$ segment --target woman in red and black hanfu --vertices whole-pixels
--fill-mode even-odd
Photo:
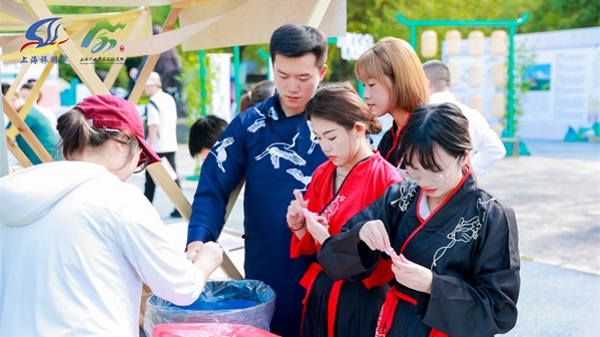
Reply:
[[[398,171],[376,152],[371,151],[365,135],[381,131],[381,125],[370,112],[368,107],[351,88],[339,85],[318,90],[307,109],[306,116],[311,122],[313,130],[323,151],[331,159],[317,168],[304,198],[299,191],[295,191],[296,199],[290,204],[287,215],[288,225],[295,234],[292,238],[291,257],[317,253],[321,242],[331,235],[337,234],[349,218],[370,204],[383,194],[387,187],[401,179]],[[300,283],[307,289],[301,336],[321,337],[332,336],[364,336],[374,330],[379,309],[389,288],[386,284],[392,279],[391,265],[389,261],[382,263],[381,272],[376,272],[369,278],[359,282],[332,281],[316,262],[310,267]],[[306,217],[315,217],[319,221],[307,224]]]

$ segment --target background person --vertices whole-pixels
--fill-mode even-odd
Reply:
[[[517,322],[517,301],[520,289],[518,235],[514,211],[477,186],[469,166],[470,142],[467,119],[452,102],[421,107],[414,111],[406,126],[400,143],[405,168],[399,171],[406,180],[390,187],[383,196],[349,221],[341,234],[332,237],[323,243],[317,259],[332,279],[364,278],[377,266],[383,253],[392,257],[393,285],[380,312],[376,336],[491,336],[511,330]]]
[[[60,159],[60,155],[55,153],[59,139],[58,138],[52,127],[51,123],[45,115],[32,104],[24,121],[48,153],[56,159]],[[21,150],[33,165],[37,165],[43,163],[37,155],[25,140],[21,134],[16,135],[16,143]],[[15,94],[11,101],[11,105],[15,111],[19,112],[25,103],[18,94]],[[4,96],[10,87],[7,83],[2,83],[2,92]],[[11,123],[6,128],[10,127]]]
[[[177,125],[177,110],[174,98],[162,90],[162,83],[159,74],[155,72],[151,72],[145,86],[145,92],[150,101],[146,108],[146,123],[148,132],[146,136],[148,143],[160,158],[166,158],[173,169],[177,174],[175,157],[178,146],[177,141],[176,129]],[[145,183],[144,194],[152,204],[155,191],[155,183],[147,170]],[[170,215],[173,217],[182,217],[176,208]],[[177,178],[174,182],[180,187],[179,179]]]
[[[304,198],[299,190],[294,191],[296,198],[288,207],[287,224],[294,233],[291,244],[291,257],[316,254],[322,242],[331,235],[338,234],[342,226],[352,216],[370,204],[383,194],[387,187],[401,179],[395,167],[390,164],[377,152],[372,151],[365,134],[377,134],[383,129],[369,108],[347,83],[319,89],[307,107],[306,118],[312,122],[314,132],[324,153],[330,158],[317,168]],[[365,282],[335,282],[324,273],[318,263],[313,263],[300,283],[306,288],[305,310],[301,335],[314,337],[337,336],[371,336],[375,330],[378,314],[388,288],[387,284],[393,276],[389,260]],[[314,227],[306,222],[305,216],[318,216],[321,223]],[[306,208],[310,213],[304,214]]]
[[[134,172],[160,160],[144,140],[142,123],[136,108],[126,101],[111,95],[97,95],[86,98],[57,120],[65,161],[49,163],[26,169],[0,179],[0,336],[69,336],[76,335],[137,336],[142,281],[158,296],[179,305],[189,305],[196,300],[204,288],[207,278],[221,262],[222,250],[217,244],[207,242],[199,250],[192,263],[174,242],[168,240],[168,230],[153,207],[136,187],[125,182]]]
[[[427,77],[429,89],[431,94],[430,99],[432,103],[442,103],[449,102],[455,104],[463,113],[469,122],[469,131],[472,144],[471,160],[471,164],[476,176],[482,176],[496,163],[503,159],[506,154],[506,150],[501,140],[498,136],[490,127],[486,119],[479,111],[472,109],[456,100],[454,95],[450,91],[451,78],[449,69],[445,64],[437,60],[426,61],[422,66]]]
[[[41,99],[42,92],[40,92],[34,102],[32,106],[43,114],[47,118],[51,125],[54,133],[58,135],[56,128],[57,118],[55,114],[49,109],[38,104]],[[19,91],[21,98],[26,102],[34,86],[36,81],[32,82],[29,82],[22,85]]]
[[[204,161],[209,154],[211,149],[218,140],[227,127],[228,123],[223,119],[214,115],[211,115],[198,119],[190,128],[188,145],[190,154],[193,157],[200,156]]]
[[[242,112],[255,105],[263,101],[272,96],[275,92],[275,82],[267,80],[264,80],[257,83],[252,90],[244,94],[240,99],[239,112]]]
[[[397,38],[389,37],[382,39],[362,54],[355,64],[354,70],[357,78],[363,82],[364,88],[363,95],[372,112],[377,118],[389,113],[393,118],[393,125],[383,136],[378,146],[378,150],[385,159],[395,166],[399,164],[402,155],[399,151],[399,142],[403,128],[414,109],[429,102],[429,92],[427,86],[427,80],[421,66],[421,62],[411,45],[405,41]]]
[[[188,254],[193,256],[202,242],[215,240],[223,229],[227,201],[244,176],[246,180],[244,199],[245,278],[263,281],[273,288],[277,295],[275,312],[271,325],[271,332],[287,337],[299,335],[304,290],[299,284],[300,279],[310,264],[314,261],[314,257],[291,259],[289,255],[292,234],[285,225],[286,209],[293,197],[293,189],[303,189],[316,168],[326,160],[303,114],[306,106],[326,72],[327,40],[323,33],[312,27],[296,25],[285,25],[275,30],[270,41],[270,51],[274,69],[277,94],[234,118],[204,162],[192,207],[192,215],[188,230]]]

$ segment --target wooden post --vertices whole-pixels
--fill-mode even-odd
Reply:
[[[13,140],[7,137],[5,137],[5,142],[6,140],[8,150],[13,154],[23,168],[29,167],[34,165],[31,162]]]
[[[48,62],[39,78],[37,79],[36,83],[32,89],[30,95],[25,103],[21,108],[18,115],[20,119],[24,121],[28,114],[30,107],[35,103],[43,85],[49,74],[53,66],[52,62]],[[13,125],[7,132],[7,136],[10,138],[14,138],[18,132],[16,126],[16,121],[12,120]],[[56,51],[52,55],[58,56],[60,52]],[[5,97],[8,99],[10,97]]]
[[[306,25],[318,28],[321,23],[324,16],[331,2],[331,0],[318,0],[314,7],[313,8],[311,13],[307,21]]]
[[[23,64],[13,83],[10,87],[5,96],[10,101],[16,93],[17,87],[22,80],[30,65],[30,63],[28,62]]]
[[[147,169],[157,185],[161,187],[180,213],[185,221],[189,223],[192,209],[190,204],[187,199],[164,168],[160,162],[147,166]],[[223,254],[223,262],[220,267],[226,275],[234,279],[242,280],[243,278],[229,257],[227,252],[224,249]],[[232,194],[228,203],[226,216],[224,221],[226,222],[243,184],[243,180],[236,190]]]
[[[32,149],[42,162],[52,162],[53,159],[30,129],[13,108],[8,101],[6,97],[2,96],[3,100],[3,104],[4,112],[7,116],[12,122],[15,129],[20,133],[27,143]],[[10,145],[13,139],[7,134],[7,143]],[[20,161],[23,166],[23,161],[22,163],[20,159]]]
[[[191,212],[191,206],[181,191],[161,164],[155,163],[146,167],[155,183],[162,188],[185,220],[189,223]],[[135,105],[141,95],[141,91],[147,79],[157,62],[159,54],[155,54],[148,57],[143,69],[140,73],[128,101]],[[227,252],[223,251],[223,262],[220,267],[226,275],[234,279],[243,279],[242,275],[237,269],[229,257]],[[165,32],[172,29],[181,8],[172,8],[166,20],[162,31]],[[234,204],[241,187],[238,187],[236,195],[235,191],[231,196],[229,204],[231,204],[231,198]],[[228,216],[231,209],[229,209],[226,216]]]
[[[145,86],[145,84],[156,64],[160,55],[161,54],[155,54],[153,55],[149,55],[147,58],[143,68],[138,75],[136,82],[130,94],[128,101],[133,104],[137,104]],[[164,24],[161,32],[166,32],[172,30],[175,23],[182,8],[172,8]]]

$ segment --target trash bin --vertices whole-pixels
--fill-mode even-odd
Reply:
[[[152,337],[213,337],[217,336],[222,337],[278,337],[278,335],[273,334],[264,330],[251,326],[227,323],[175,323],[171,324],[161,324],[155,325],[152,333]]]
[[[275,293],[272,288],[260,281],[254,280],[227,280],[225,281],[209,281],[199,298],[189,306],[179,306],[153,295],[148,298],[144,320],[144,330],[149,337],[152,333],[154,325],[168,323],[230,323],[251,326],[270,331],[270,323],[273,316],[275,305]]]

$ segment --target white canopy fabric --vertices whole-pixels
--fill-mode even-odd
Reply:
[[[240,3],[237,7],[223,15],[219,20],[197,34],[183,41],[182,45],[183,51],[217,48],[240,45],[268,43],[274,30],[285,24],[291,23],[307,25],[310,17],[320,0],[288,0],[284,1],[262,0],[247,0]],[[331,0],[320,23],[317,27],[329,37],[345,36],[346,31],[346,0]],[[214,17],[216,13],[223,13],[222,8],[227,1],[217,1],[206,4],[187,8],[179,14],[180,26],[185,27],[199,21]]]
[[[179,14],[180,29],[152,36],[150,16],[144,7],[121,13],[81,14],[61,14],[53,13],[68,32],[70,37],[80,45],[84,35],[98,20],[105,18],[112,23],[126,23],[126,28],[118,31],[117,41],[123,46],[122,51],[116,49],[102,55],[109,57],[128,57],[159,54],[181,44],[184,51],[218,48],[241,45],[268,43],[272,32],[281,25],[292,23],[317,26],[329,37],[343,36],[346,31],[346,0],[288,0],[284,1],[262,0],[187,0],[183,1],[165,0],[135,0],[127,1],[126,5],[170,5],[174,7],[184,7]],[[0,0],[0,32],[15,31],[25,31],[35,20],[22,5],[12,0]],[[28,40],[23,36],[0,37],[3,52],[2,61],[17,60],[22,56],[18,49]],[[69,5],[89,5],[89,1],[77,0],[44,0],[44,4]],[[131,34],[135,21],[142,15],[146,15],[146,21],[139,34]],[[124,5],[111,0],[101,2],[103,6]],[[90,52],[80,47],[83,56],[93,56]],[[318,9],[324,12],[315,14]]]

